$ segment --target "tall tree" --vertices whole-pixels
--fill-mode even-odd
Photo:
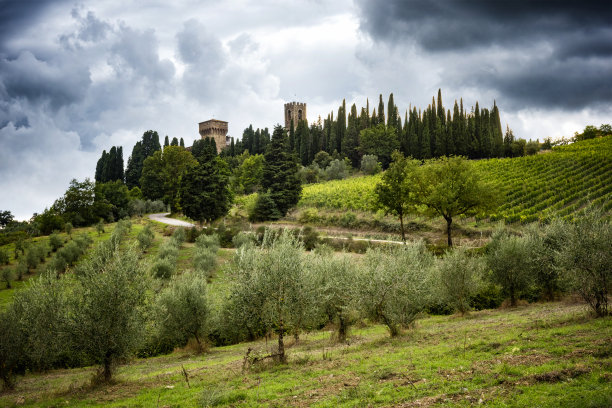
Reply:
[[[166,135],[164,141],[164,147],[166,147],[170,145],[169,139],[168,135]]]
[[[391,155],[393,151],[399,148],[399,141],[396,134],[396,129],[392,127],[387,127],[382,123],[375,127],[363,130],[359,136],[360,142],[360,153],[363,155],[368,154],[377,156],[384,169],[388,167],[391,161]]]
[[[380,124],[386,124],[384,106],[382,95],[381,93],[379,96],[378,112],[377,123]]]
[[[265,165],[264,165],[262,186],[263,190],[269,192],[271,198],[274,202],[278,211],[283,217],[291,207],[297,204],[301,195],[302,189],[300,180],[298,176],[298,168],[297,159],[294,154],[289,152],[286,145],[287,141],[284,129],[278,124],[274,129],[270,144],[265,154]]]
[[[361,155],[359,152],[359,135],[357,127],[357,111],[356,106],[357,105],[353,104],[350,111],[348,118],[348,125],[347,129],[343,143],[343,152],[349,159],[353,167],[358,167],[361,159]]]
[[[128,161],[125,176],[126,185],[130,188],[136,187],[140,187],[140,178],[142,174],[142,168],[144,160],[155,152],[161,149],[161,146],[159,142],[159,136],[156,131],[148,130],[142,135],[142,140],[137,142],[133,148],[132,153]]]

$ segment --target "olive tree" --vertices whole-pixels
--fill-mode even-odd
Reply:
[[[130,356],[140,343],[143,331],[146,300],[146,292],[148,285],[147,275],[138,260],[138,252],[131,246],[125,251],[121,251],[118,244],[98,245],[91,259],[84,263],[76,275],[77,281],[72,298],[72,311],[68,325],[73,344],[92,362],[101,365],[100,379],[106,382],[110,381],[116,364]]]
[[[568,236],[564,247],[558,251],[558,260],[565,276],[573,287],[589,305],[598,318],[610,314],[608,296],[612,290],[612,225],[609,219],[604,218],[602,213],[597,210],[591,210],[583,218],[568,226]]]
[[[278,348],[276,356],[279,362],[286,363],[284,337],[287,332],[299,330],[304,321],[304,316],[312,305],[309,299],[303,261],[303,250],[302,245],[296,237],[289,231],[285,230],[276,238],[272,234],[266,233],[262,247],[244,247],[239,250],[236,275],[238,279],[248,281],[250,286],[246,289],[241,282],[232,289],[245,296],[248,305],[258,305],[257,312],[247,306],[247,312],[240,310],[235,311],[245,317],[254,312],[264,324],[267,330],[274,330],[278,336]]]
[[[355,270],[354,265],[347,256],[337,258],[330,252],[324,252],[312,257],[309,263],[309,269],[313,271],[313,281],[317,291],[317,305],[321,314],[330,322],[334,323],[337,328],[337,340],[341,343],[345,342],[349,328],[355,321],[357,317],[356,303],[357,293],[355,282]]]
[[[361,307],[365,315],[376,321],[380,321],[386,325],[392,337],[398,335],[402,328],[408,327],[424,309],[430,296],[432,283],[431,269],[433,262],[433,256],[427,252],[424,243],[420,242],[387,251],[377,250],[370,250],[366,253],[359,280]]]
[[[531,250],[530,241],[526,238],[510,235],[503,231],[496,231],[493,236],[491,243],[487,246],[486,262],[491,272],[493,281],[501,286],[505,295],[510,297],[510,302],[512,307],[516,306],[519,296],[528,289],[533,280],[531,257]]]
[[[161,331],[161,337],[175,345],[182,346],[186,344],[190,337],[194,338],[198,346],[198,351],[202,351],[203,349],[209,315],[206,293],[206,279],[198,274],[186,273],[172,279],[170,283],[160,294],[157,300],[158,310],[158,319]]]
[[[445,252],[444,257],[437,262],[437,269],[439,281],[439,286],[442,297],[446,302],[463,315],[470,309],[469,299],[478,291],[484,269],[484,261],[479,257],[471,257],[462,247]]]

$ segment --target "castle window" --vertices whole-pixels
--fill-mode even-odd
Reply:
[[[291,118],[291,110],[288,110],[287,113],[287,119],[290,120]]]
[[[302,120],[302,110],[298,110],[298,120]]]

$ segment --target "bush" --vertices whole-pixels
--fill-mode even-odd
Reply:
[[[494,309],[500,307],[504,299],[504,295],[500,287],[492,283],[483,284],[479,289],[470,299],[470,307],[475,310]]]
[[[253,233],[247,232],[239,232],[239,233],[235,235],[232,241],[235,248],[239,248],[246,245],[256,245],[257,241],[257,239]]]
[[[104,223],[102,219],[100,219],[96,226],[96,230],[98,233],[98,235],[100,235],[105,232],[104,227]]]
[[[316,153],[314,157],[314,163],[316,163],[320,169],[326,169],[330,163],[332,159],[332,158],[328,153],[324,151],[319,151],[321,152]]]
[[[383,170],[382,169],[381,165],[378,161],[378,157],[375,155],[364,155],[361,160],[361,164],[360,168],[363,173],[369,175],[375,174]]]
[[[220,246],[219,241],[219,237],[217,234],[207,235],[202,234],[198,237],[195,242],[197,248],[204,249],[208,249],[213,252],[217,252]]]
[[[167,287],[160,294],[157,301],[158,313],[158,320],[160,324],[160,338],[176,346],[185,346],[190,337],[195,338],[199,351],[203,351],[209,315],[206,293],[206,280],[196,274],[185,273],[178,277],[173,278]]]
[[[138,243],[140,250],[145,251],[153,244],[154,238],[154,233],[148,223],[144,228],[140,230],[137,236]]]
[[[64,258],[59,252],[54,255],[49,264],[49,269],[53,270],[54,271],[58,274],[59,274],[65,271],[67,266],[67,262],[65,258]]]
[[[72,223],[69,222],[64,225],[64,229],[67,235],[68,234],[70,236],[73,229],[73,227]]]
[[[196,249],[196,252],[193,259],[193,264],[195,271],[208,279],[212,278],[212,273],[217,265],[216,252],[209,248],[200,248],[202,247]]]
[[[0,264],[3,264],[8,265],[10,261],[9,259],[9,255],[7,253],[4,249],[0,248]]]
[[[174,272],[175,266],[174,262],[167,258],[161,258],[156,260],[151,269],[151,273],[154,277],[162,279],[168,279],[172,276]]]
[[[15,273],[13,269],[11,268],[4,268],[1,273],[1,279],[6,285],[6,289],[11,289],[11,283],[15,278]]]
[[[200,229],[199,231],[194,225],[194,227],[187,229],[186,237],[186,241],[190,243],[194,243],[197,238],[201,233]]]
[[[516,306],[518,298],[523,294],[527,292],[533,281],[532,266],[532,254],[529,240],[524,238],[509,235],[502,231],[499,231],[494,234],[493,238],[486,251],[486,258],[487,264],[492,273],[491,277],[494,282],[500,285],[505,295],[510,297],[510,302],[511,306]]]
[[[313,227],[307,226],[299,230],[296,230],[298,237],[302,242],[304,246],[304,249],[309,251],[314,249],[318,245],[319,239],[318,232]]]
[[[52,251],[55,252],[64,245],[64,242],[57,232],[53,232],[49,237],[49,245]]]
[[[34,245],[33,245],[27,250],[25,258],[25,263],[29,271],[35,269],[39,262],[40,262],[38,250],[38,246]]]
[[[366,316],[386,324],[392,337],[398,335],[402,328],[408,327],[425,308],[431,295],[431,287],[432,283],[431,268],[433,261],[432,255],[428,253],[424,243],[420,242],[400,248],[394,248],[390,251],[374,250],[369,250],[366,254],[359,278],[359,296],[361,303],[361,308]]]
[[[347,163],[343,160],[336,159],[332,160],[328,167],[325,170],[325,176],[327,180],[337,180],[346,178],[348,175]]]
[[[596,210],[588,210],[587,214],[572,225],[568,225],[568,235],[564,247],[557,252],[557,259],[573,289],[577,291],[592,309],[595,314],[600,317],[610,314],[608,297],[612,289],[612,224],[609,219],[603,218],[603,212]]]
[[[171,262],[171,263],[175,263],[178,257],[179,249],[173,244],[172,239],[162,244],[159,249],[157,256],[158,259],[165,259]]]
[[[172,239],[177,244],[175,245],[179,248],[184,243],[186,239],[186,235],[185,228],[181,227],[177,227],[174,231],[172,235]]]
[[[15,268],[15,273],[17,276],[17,280],[21,281],[25,275],[28,271],[28,267],[26,265],[24,261],[20,261]]]
[[[469,310],[471,297],[478,291],[484,268],[484,261],[480,258],[470,257],[463,248],[459,248],[454,250],[446,252],[444,256],[437,264],[439,283],[442,298],[452,307],[463,315]]]

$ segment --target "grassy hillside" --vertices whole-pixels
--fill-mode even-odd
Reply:
[[[116,384],[94,388],[88,384],[96,368],[69,369],[26,375],[13,391],[0,395],[0,406],[133,407],[253,407],[468,406],[482,404],[492,407],[609,407],[612,403],[612,318],[588,319],[583,306],[563,303],[532,305],[512,310],[481,311],[464,318],[453,316],[430,317],[419,321],[416,327],[398,338],[390,339],[384,327],[376,325],[355,328],[348,345],[339,345],[330,341],[330,333],[326,331],[310,333],[289,349],[289,364],[282,366],[253,366],[243,372],[243,361],[247,348],[263,353],[274,344],[265,340],[212,349],[207,355],[195,356],[186,351],[176,351],[171,355],[133,361],[120,369]],[[182,370],[187,373],[188,385]]]
[[[492,220],[504,220],[509,223],[520,222],[529,222],[554,217],[572,217],[589,202],[603,206],[607,212],[612,209],[612,135],[604,138],[589,140],[554,149],[552,152],[519,158],[489,159],[475,162],[476,167],[482,171],[485,177],[493,182],[505,196],[505,200],[496,213],[490,215]],[[380,179],[380,175],[376,175],[309,185],[304,187],[302,199],[298,205],[303,208],[313,207],[317,208],[371,211],[374,200],[374,187]]]

